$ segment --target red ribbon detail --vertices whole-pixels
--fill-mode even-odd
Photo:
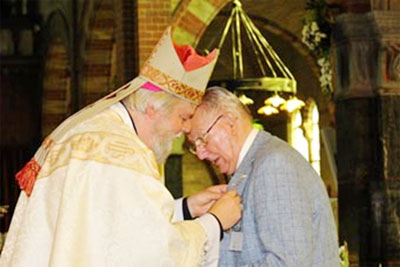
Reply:
[[[16,179],[19,185],[20,189],[25,191],[28,197],[31,195],[36,179],[41,168],[41,166],[36,162],[34,158],[30,158],[32,159],[28,162],[26,164],[15,176]]]
[[[215,49],[209,54],[206,56],[202,56],[197,53],[194,48],[189,45],[178,45],[174,43],[174,47],[179,58],[182,64],[186,71],[190,71],[204,66],[210,63],[217,55],[217,50]]]

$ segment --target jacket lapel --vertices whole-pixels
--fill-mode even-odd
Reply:
[[[230,179],[228,189],[237,191],[239,195],[243,196],[244,190],[248,180],[247,178],[251,176],[251,172],[253,171],[253,164],[255,159],[255,155],[257,150],[259,146],[263,141],[264,134],[262,134],[267,132],[259,131],[257,135],[250,147],[249,151],[248,151],[237,169],[234,174]]]

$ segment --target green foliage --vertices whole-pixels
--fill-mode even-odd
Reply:
[[[343,247],[342,245],[339,249],[340,263],[340,267],[348,267],[350,266],[349,259],[349,254],[347,242],[345,240]]]
[[[254,128],[260,130],[264,130],[264,129],[263,125],[257,122],[258,121],[257,119],[253,119],[252,126]]]

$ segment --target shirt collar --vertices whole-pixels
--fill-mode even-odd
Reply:
[[[242,147],[240,152],[239,157],[236,168],[237,169],[253,143],[259,130],[253,128],[247,137]]]
[[[121,102],[116,102],[116,103],[110,106],[110,110],[111,109],[118,113],[119,115],[122,119],[125,124],[130,126],[131,129],[132,127],[132,130],[135,130],[132,123],[130,116],[128,112]]]

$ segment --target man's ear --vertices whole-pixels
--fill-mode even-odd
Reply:
[[[237,124],[238,117],[234,114],[229,112],[225,114],[224,113],[224,118],[225,117],[228,124],[232,132],[232,134],[236,134],[237,130],[238,122]]]
[[[145,110],[146,116],[147,116],[151,119],[153,119],[155,117],[156,111],[154,107],[153,101],[149,101],[147,105]]]

